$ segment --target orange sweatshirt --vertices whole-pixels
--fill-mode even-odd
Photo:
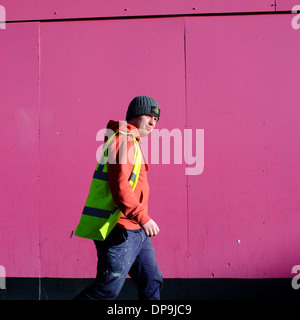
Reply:
[[[108,178],[111,191],[114,201],[118,207],[123,213],[116,227],[124,228],[130,230],[134,230],[138,229],[151,219],[148,214],[148,207],[149,187],[147,177],[148,166],[146,163],[144,155],[138,181],[134,191],[129,182],[129,180],[133,167],[133,158],[135,150],[133,138],[129,135],[118,134],[109,145],[108,150],[109,157],[108,166]],[[130,132],[134,134],[141,147],[141,139],[138,131],[136,127],[125,122],[114,121],[112,120],[108,123],[107,128],[114,131],[123,131]]]

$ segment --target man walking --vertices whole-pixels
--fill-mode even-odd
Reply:
[[[111,300],[117,298],[128,273],[139,289],[139,298],[145,300],[159,300],[162,283],[162,275],[158,267],[153,246],[150,237],[158,235],[159,230],[157,223],[148,216],[148,203],[149,187],[147,179],[148,164],[146,162],[141,149],[141,137],[147,136],[154,128],[160,117],[160,110],[158,104],[153,98],[146,96],[137,96],[130,102],[126,116],[126,122],[110,121],[107,126],[107,149],[104,153],[108,164],[99,163],[93,178],[93,183],[107,183],[108,190],[102,198],[96,201],[95,191],[100,190],[100,184],[91,188],[80,222],[75,231],[76,236],[93,239],[97,250],[98,261],[96,281],[78,295],[74,300]],[[119,212],[117,223],[107,237],[100,233],[97,221],[101,221],[111,215],[112,212]],[[111,196],[115,209],[108,208],[107,201],[102,199]]]

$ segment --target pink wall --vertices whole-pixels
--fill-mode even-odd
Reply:
[[[187,74],[188,124],[193,128],[198,127],[205,128],[205,169],[202,175],[189,177],[188,207],[190,244],[189,250],[191,255],[189,262],[191,277],[208,276],[212,273],[217,277],[289,277],[291,268],[300,261],[298,249],[300,211],[299,192],[300,152],[298,145],[300,112],[297,101],[297,93],[300,87],[299,71],[300,33],[290,27],[291,15],[278,16],[213,17],[201,19],[193,18],[186,20],[187,43]]]
[[[7,11],[7,21],[32,20],[57,19],[81,18],[104,17],[112,17],[156,15],[213,13],[258,12],[274,12],[275,8],[274,4],[277,4],[276,11],[291,11],[292,7],[296,4],[294,0],[225,0],[167,0],[148,0],[144,1],[136,0],[100,0],[53,0],[49,1],[31,0],[10,0],[8,1],[2,0],[1,4],[5,6]]]
[[[157,128],[205,129],[205,168],[201,175],[185,176],[185,164],[151,165],[149,175],[151,191],[149,213],[159,224],[161,232],[153,241],[164,277],[181,278],[237,277],[250,278],[291,277],[291,268],[300,261],[297,241],[299,237],[299,173],[300,153],[296,143],[299,132],[298,120],[300,116],[298,105],[299,77],[299,32],[291,27],[292,15],[281,15],[259,15],[190,17],[87,21],[39,22],[7,23],[5,30],[0,30],[0,57],[1,69],[0,86],[1,138],[0,265],[5,266],[7,277],[91,277],[95,275],[96,254],[91,241],[69,236],[79,219],[96,163],[96,151],[101,143],[95,139],[98,130],[104,128],[109,119],[124,119],[126,108],[132,97],[139,94],[147,94],[157,98],[161,106],[162,116]],[[7,7],[7,16],[14,20],[24,18],[19,10],[9,12]],[[33,16],[47,18],[44,12],[46,5]],[[180,1],[176,11],[185,13]],[[68,12],[67,0],[60,7]],[[265,1],[252,1],[253,5],[261,4]],[[228,1],[228,8],[233,7],[234,1]]]
[[[38,133],[39,127],[39,92],[38,79],[39,75],[38,62],[38,23],[21,24],[11,24],[4,30],[0,30],[0,63],[1,67],[0,88],[0,123],[1,133],[0,148],[1,152],[0,157],[0,245],[0,264],[6,268],[7,276],[38,276],[39,264],[39,174],[39,166],[40,162]]]

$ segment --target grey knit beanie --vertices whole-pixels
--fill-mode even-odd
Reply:
[[[136,96],[130,103],[127,112],[126,117],[126,121],[130,120],[132,118],[142,115],[146,115],[151,114],[155,116],[159,119],[160,117],[160,109],[156,100],[148,96]]]

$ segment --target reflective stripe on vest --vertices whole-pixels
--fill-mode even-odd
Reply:
[[[102,165],[99,165],[99,169],[97,170],[95,170],[93,178],[96,179],[108,181],[108,174],[107,172],[103,172],[104,165],[100,164]]]
[[[118,210],[117,206],[116,208],[115,206],[114,210],[109,210],[94,208],[85,206],[82,213],[86,215],[87,215],[104,218],[109,218],[110,215],[116,213],[114,212]]]
[[[138,142],[133,134],[123,131],[118,131],[111,136],[104,145],[101,157],[94,173],[90,189],[81,217],[80,221],[75,231],[75,235],[80,237],[103,241],[114,227],[118,221],[122,213],[117,207],[113,199],[110,189],[108,179],[108,174],[107,170],[108,166],[107,159],[107,155],[108,145],[117,134],[129,135],[133,137],[135,148],[134,162],[133,169],[128,181],[134,190],[138,180],[141,164],[142,154]]]

